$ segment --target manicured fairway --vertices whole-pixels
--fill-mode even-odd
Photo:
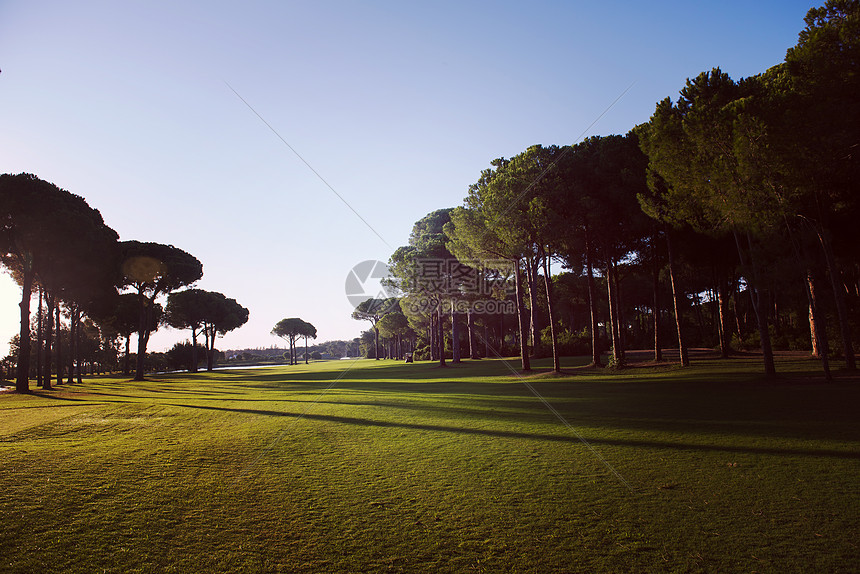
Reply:
[[[0,394],[0,572],[755,572],[856,572],[860,558],[860,382],[842,374],[833,385],[817,382],[815,362],[784,359],[777,366],[786,375],[776,382],[764,382],[753,359],[699,361],[691,370],[643,367],[617,373],[579,368],[570,358],[567,377],[514,377],[502,361],[471,361],[448,369],[365,360],[157,377],[142,383],[107,377],[35,396]]]

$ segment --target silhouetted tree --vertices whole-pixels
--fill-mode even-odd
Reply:
[[[298,337],[302,336],[306,333],[310,333],[310,328],[314,327],[300,318],[286,318],[279,321],[272,330],[271,333],[288,341],[290,350],[290,365],[297,364],[297,360],[295,348],[295,342]],[[315,335],[315,327],[313,331]]]
[[[71,291],[82,291],[81,286],[91,279],[90,275],[104,260],[113,261],[111,250],[119,236],[105,224],[99,212],[88,206],[84,199],[30,174],[0,175],[0,261],[8,269],[22,288],[21,309],[21,340],[16,387],[19,392],[29,392],[29,340],[30,300],[34,283],[37,279],[49,296],[49,317],[56,312],[56,307],[65,290],[69,300],[76,300]],[[62,365],[58,365],[58,372],[62,372]],[[46,381],[50,387],[50,373]]]
[[[193,283],[203,275],[202,265],[196,258],[184,251],[170,245],[132,241],[125,241],[120,244],[122,278],[121,285],[133,288],[139,299],[139,319],[137,365],[134,380],[143,380],[144,374],[146,350],[150,334],[154,306],[157,297]]]

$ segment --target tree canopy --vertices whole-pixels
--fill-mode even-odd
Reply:
[[[238,328],[247,322],[250,312],[236,302],[220,293],[196,289],[188,289],[171,293],[168,299],[165,320],[170,326],[180,329],[192,329],[192,346],[189,351],[194,355],[191,370],[197,371],[196,357],[197,337],[201,333],[205,336],[207,356],[207,370],[212,370],[214,363],[214,345],[216,337]]]
[[[297,359],[295,347],[295,342],[298,337],[311,338],[316,338],[316,328],[311,324],[299,318],[286,318],[279,321],[271,331],[272,334],[288,341],[290,357],[289,358],[290,365],[297,364]]]
[[[192,255],[174,246],[155,243],[144,243],[137,241],[125,241],[120,244],[120,268],[122,272],[120,283],[121,287],[130,287],[137,293],[139,300],[140,326],[138,330],[138,348],[135,380],[144,380],[144,360],[150,333],[151,316],[154,303],[158,296],[192,284],[203,276],[202,264]]]

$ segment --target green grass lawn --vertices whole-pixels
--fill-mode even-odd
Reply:
[[[540,374],[518,379],[502,361],[470,361],[450,368],[367,360],[154,377],[141,383],[106,377],[34,395],[0,394],[0,572],[598,572],[852,572],[860,563],[860,381],[841,372],[833,385],[821,384],[816,362],[782,357],[779,381],[763,380],[756,359],[698,360],[691,369],[644,366],[617,372],[580,368],[584,360],[568,359],[564,378]]]

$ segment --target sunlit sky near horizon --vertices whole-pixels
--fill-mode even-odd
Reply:
[[[3,0],[0,9],[0,173],[29,172],[85,198],[122,238],[173,244],[198,257],[205,268],[199,287],[224,293],[250,309],[250,322],[217,343],[220,349],[282,345],[269,331],[280,318],[298,316],[316,325],[320,341],[354,338],[369,325],[352,320],[343,285],[351,268],[365,259],[387,261],[394,249],[406,243],[414,222],[433,210],[460,205],[469,187],[493,158],[513,156],[533,144],[572,144],[583,136],[624,133],[649,118],[658,99],[677,96],[686,79],[717,66],[735,79],[759,73],[783,60],[786,50],[796,43],[807,9],[820,4],[792,0],[700,2],[679,1],[383,2],[313,1],[290,2],[80,1]],[[0,275],[0,356],[7,354],[6,342],[18,331],[20,290],[6,274]],[[164,350],[189,334],[164,328],[151,336],[150,351]],[[372,231],[254,114],[254,110],[371,226]]]

